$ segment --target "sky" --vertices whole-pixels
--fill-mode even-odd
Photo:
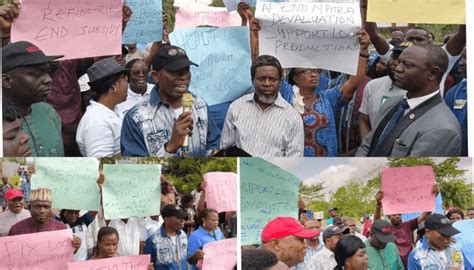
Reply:
[[[352,180],[358,180],[364,183],[378,175],[381,168],[386,167],[387,158],[271,158],[266,161],[268,161],[292,173],[299,178],[306,184],[313,184],[325,181],[325,186],[324,191],[327,193],[334,192],[340,187]],[[464,175],[464,181],[472,181],[472,158],[462,158],[458,165],[461,168],[467,170]],[[437,163],[442,162],[446,158],[432,158]]]

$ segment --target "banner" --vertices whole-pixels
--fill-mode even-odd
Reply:
[[[235,173],[227,172],[210,172],[203,175],[203,177],[207,184],[206,185],[205,193],[206,207],[209,208],[214,209],[218,212],[233,211],[237,211],[237,176]]]
[[[240,158],[241,225],[241,245],[261,244],[261,232],[268,222],[277,217],[289,216],[298,219],[298,210],[297,206],[298,200],[298,193],[300,181],[298,178],[284,170],[260,158]]]
[[[155,215],[160,212],[161,192],[160,178],[161,174],[161,165],[141,165],[129,164],[113,165],[105,164],[103,169],[104,177],[104,183],[102,188],[104,215],[106,220],[136,217],[143,217]]]
[[[203,264],[203,270],[217,270],[215,269],[224,270],[232,270],[237,263],[237,238],[229,238],[231,239],[221,240],[205,244],[203,249],[204,253]]]
[[[227,27],[223,28],[204,28],[184,29],[172,32],[170,35],[170,41],[172,45],[178,46],[184,49],[191,60],[200,66],[191,66],[191,75],[190,91],[205,100],[209,106],[235,100],[240,97],[251,88],[251,79],[250,75],[251,59],[250,50],[249,31],[248,27]]]
[[[143,270],[147,270],[150,263],[150,255],[139,255],[137,256],[123,256],[104,259],[93,260],[77,262],[67,263],[67,270],[82,270],[86,269],[91,270]]]
[[[238,13],[234,12],[228,12],[225,8],[211,7],[200,7],[196,5],[191,8],[180,7],[176,13],[175,25],[174,30],[189,28],[193,28],[199,26],[213,26],[218,27],[237,26],[241,26],[241,19]]]
[[[261,56],[265,54],[275,56],[280,62],[284,68],[298,67],[303,68],[322,68],[349,74],[356,75],[360,50],[357,33],[361,27],[361,20],[358,3],[312,3],[308,2],[284,3],[258,2],[255,15],[262,25],[259,34],[259,51]]]
[[[63,0],[22,0],[20,16],[12,23],[11,36],[12,42],[21,41],[28,41],[40,48],[47,55],[65,55],[61,60],[121,54],[122,24],[122,0],[83,0],[79,1]]]
[[[4,237],[0,237],[0,270],[7,270],[25,269],[34,270],[41,270],[45,269],[52,270],[61,270],[66,269],[67,263],[73,261],[74,250],[72,244],[73,236],[71,230],[61,230],[35,233]]]
[[[52,192],[52,207],[59,209],[81,210],[98,211],[100,206],[100,191],[97,182],[99,175],[99,161],[95,158],[34,158],[35,172],[32,176],[31,183],[31,189],[42,188],[49,188]]]

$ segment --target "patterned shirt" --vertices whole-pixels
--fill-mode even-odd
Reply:
[[[64,149],[61,131],[61,120],[56,112],[51,105],[43,102],[32,104],[30,113],[23,117],[22,129],[29,136],[29,142],[32,152],[32,156],[51,157],[57,157],[64,156]]]
[[[301,263],[290,269],[295,270],[305,270],[310,269],[309,266],[310,258],[315,255],[318,250],[319,250],[318,247],[314,248],[308,245],[306,253],[304,258],[304,262]]]
[[[166,234],[165,227],[163,224],[158,233],[149,237],[146,241],[144,252],[144,254],[150,254],[153,265],[155,270],[188,270],[187,259],[187,247],[188,245],[187,236],[181,229],[176,236],[176,245],[171,237]]]
[[[421,245],[410,252],[408,259],[408,270],[447,270],[451,267],[456,266],[461,267],[458,269],[464,269],[463,257],[462,253],[459,248],[452,244],[446,249],[444,251],[446,256],[442,256],[438,251],[430,246],[428,242],[427,238],[424,238]]]
[[[165,152],[164,146],[171,138],[173,126],[176,120],[175,110],[160,99],[156,85],[149,97],[144,99],[126,113],[123,121],[121,137],[121,150],[123,156],[162,156],[171,157],[180,155],[179,151],[175,154]],[[189,152],[188,153],[190,157],[201,157],[210,155],[213,149],[218,149],[219,141],[219,136],[216,131],[216,127],[213,118],[208,112],[207,105],[204,100],[197,96],[193,95],[193,99],[192,112],[194,121],[193,134],[190,138]]]
[[[60,230],[67,229],[66,225],[52,218],[51,218],[44,224],[40,227],[39,228],[34,226],[32,220],[32,218],[30,217],[19,222],[12,226],[10,230],[8,235],[10,236],[17,235],[35,233],[40,232]]]
[[[333,252],[332,252],[324,246],[321,250],[317,251],[314,256],[311,257],[307,263],[307,268],[305,269],[318,270],[332,270],[337,266],[337,262],[335,260],[335,256]]]
[[[243,96],[235,101],[231,104],[227,114],[221,138],[221,148],[225,148],[234,145],[244,150],[253,156],[266,157],[299,157],[303,156],[304,144],[304,135],[303,124],[300,116],[296,110],[281,97],[280,93],[272,105],[264,110],[258,105],[254,99],[254,92]]]
[[[20,213],[16,214],[12,212],[7,209],[6,211],[1,214],[0,215],[0,237],[4,236],[8,236],[9,231],[12,226],[20,221],[30,217],[30,212],[24,209],[22,209]]]

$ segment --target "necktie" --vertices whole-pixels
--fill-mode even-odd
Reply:
[[[404,111],[409,107],[406,99],[403,99],[399,104],[397,109],[393,115],[392,116],[390,120],[380,137],[377,143],[377,148],[380,147],[387,136],[395,127],[400,120],[404,115]]]

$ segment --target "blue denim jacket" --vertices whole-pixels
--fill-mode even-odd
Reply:
[[[187,244],[188,246],[187,236],[185,232],[181,230],[177,232],[176,247],[173,243],[173,240],[166,234],[165,227],[166,226],[162,225],[158,233],[151,236],[147,239],[144,250],[144,254],[151,254],[151,261],[153,264],[155,270],[188,270],[187,257]],[[179,261],[176,259],[179,258]]]
[[[155,86],[151,93],[150,97],[140,102],[127,112],[123,121],[121,136],[121,150],[122,156],[163,156],[167,157],[180,156],[181,152],[175,153],[167,153],[164,148],[164,144],[170,140],[174,123],[176,119],[174,110],[167,104],[160,100],[157,86]],[[219,148],[219,144],[220,134],[218,134],[217,129],[211,114],[209,114],[207,105],[205,101],[199,97],[193,95],[193,104],[192,109],[194,122],[193,131],[193,135],[190,139],[190,143],[188,155],[191,157],[201,157],[210,155],[211,151]]]

